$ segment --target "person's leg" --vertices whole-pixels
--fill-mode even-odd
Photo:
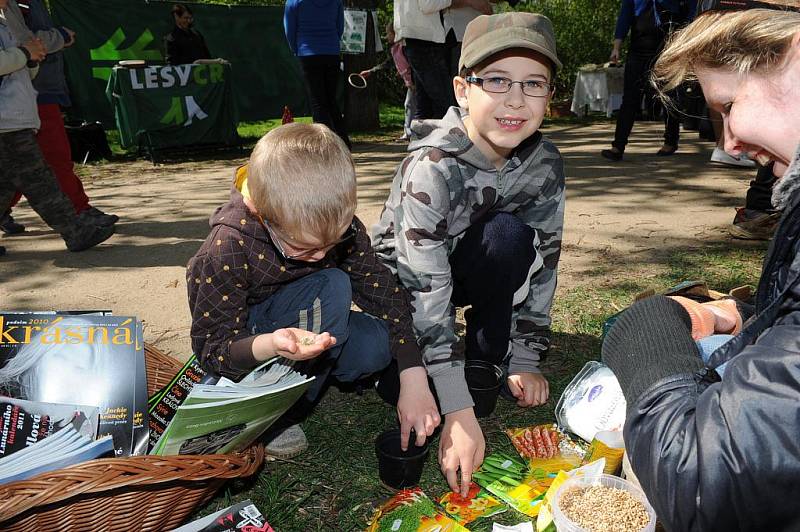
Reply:
[[[89,208],[89,199],[78,176],[74,172],[74,167],[71,155],[70,147],[59,105],[55,104],[39,104],[38,109],[41,126],[37,134],[37,141],[44,157],[55,175],[63,192],[67,195],[75,207],[75,211],[79,214]]]
[[[424,88],[421,83],[419,76],[414,72],[412,66],[412,77],[414,82],[415,88],[412,95],[413,99],[411,119],[416,120],[426,119],[432,115],[432,103]]]
[[[704,363],[707,363],[712,353],[730,340],[734,338],[734,336],[726,334],[717,334],[700,339],[696,342],[702,359]],[[723,378],[727,362],[720,365],[715,371]]]
[[[341,71],[339,67],[341,59],[337,56],[321,56],[323,60],[322,64],[325,89],[326,102],[333,125],[333,129],[342,139],[349,148],[351,148],[351,143],[347,132],[346,121],[340,108],[337,96],[342,77]]]
[[[615,136],[612,146],[620,153],[624,153],[635,119],[636,115],[640,108],[645,87],[648,58],[629,52],[625,65],[622,103],[618,114],[615,131]]]
[[[354,382],[382,371],[389,365],[392,359],[388,329],[383,321],[363,312],[351,311],[348,327],[349,332],[347,340],[339,345],[338,356],[334,353],[329,356],[336,358],[331,374],[335,378],[340,382]]]
[[[310,107],[311,105],[312,117],[314,122],[324,124],[335,131],[334,121],[327,104],[328,100],[326,89],[326,75],[324,63],[320,56],[307,56],[299,58],[302,68],[308,92]]]
[[[467,325],[465,339],[465,355],[467,359],[481,359],[497,364],[503,363],[508,351],[511,326],[511,317],[515,293],[530,279],[533,267],[537,262],[538,253],[536,249],[537,236],[534,230],[509,213],[496,213],[469,228],[457,245],[450,259],[454,283],[453,303],[458,306],[472,305],[465,314]]]
[[[405,114],[404,121],[404,133],[402,138],[407,139],[411,136],[411,122],[416,111],[414,90],[410,88],[407,88],[404,104],[404,110]]]
[[[80,251],[96,245],[109,238],[114,232],[113,227],[100,227],[81,222],[77,217],[70,201],[61,190],[56,179],[41,153],[32,129],[0,134],[0,165],[5,175],[3,180],[22,192],[28,200],[31,206],[48,225],[60,233],[70,251]],[[10,201],[10,197],[2,200]]]
[[[251,335],[269,333],[281,328],[296,327],[317,333],[328,332],[337,339],[337,346],[311,361],[293,364],[296,370],[315,378],[308,390],[286,413],[274,423],[262,438],[266,443],[266,451],[273,456],[290,457],[303,452],[308,445],[305,435],[299,425],[309,414],[321,397],[329,375],[341,350],[341,344],[346,343],[348,338],[348,325],[352,295],[349,279],[345,273],[337,269],[326,269],[307,276],[290,284],[263,302],[250,307],[247,328]]]
[[[755,178],[750,183],[746,195],[745,206],[736,209],[736,214],[729,230],[730,234],[736,238],[752,240],[769,240],[775,232],[781,217],[781,212],[775,210],[771,203],[772,188],[778,178],[773,172],[774,162],[766,166],[759,166]]]
[[[437,119],[443,117],[450,106],[456,105],[450,72],[450,50],[443,44],[431,43],[424,41],[406,40],[406,54],[413,73],[417,91],[419,95],[417,102],[419,106],[416,118],[432,118]],[[430,109],[423,109],[426,103],[422,97],[423,93],[429,99]]]
[[[675,106],[664,106],[664,121],[665,125],[664,144],[658,153],[661,155],[669,155],[675,152],[679,144],[680,130],[680,118],[678,112],[680,108],[680,87],[670,92],[670,96]]]
[[[316,333],[328,332],[337,339],[337,345],[313,360],[302,363],[295,363],[295,367],[300,371],[316,377],[315,381],[306,393],[304,398],[310,409],[320,396],[326,380],[343,346],[348,341],[350,312],[352,293],[349,279],[343,271],[336,269],[325,269],[302,278],[289,284],[264,302],[250,307],[247,327],[252,335],[269,333],[281,328],[296,327]]]

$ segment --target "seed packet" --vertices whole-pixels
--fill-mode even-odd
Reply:
[[[514,457],[510,457],[501,453],[493,453],[484,459],[484,463],[473,475],[473,479],[482,487],[499,499],[518,511],[534,518],[538,513],[542,498],[547,488],[540,482],[541,472],[531,471],[527,464]]]
[[[465,525],[479,518],[493,516],[508,510],[508,506],[498,500],[473,481],[466,497],[462,497],[459,493],[453,492],[448,492],[441,497],[439,503],[444,509],[447,514],[455,519],[460,525]]]
[[[377,509],[365,532],[469,532],[468,530],[438,510],[434,504],[419,487],[397,491],[395,495]]]
[[[507,429],[506,433],[522,458],[529,460],[528,467],[539,483],[548,487],[558,471],[563,470],[570,470],[579,466],[585,453],[583,446],[574,442],[569,436],[565,434],[554,424],[545,424],[535,426]]]

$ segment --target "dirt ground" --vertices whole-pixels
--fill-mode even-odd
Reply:
[[[115,236],[99,247],[80,253],[68,253],[62,242],[23,201],[14,211],[15,218],[29,228],[24,235],[0,239],[9,252],[0,259],[0,310],[111,309],[116,314],[137,316],[146,322],[145,340],[182,359],[189,355],[189,318],[185,282],[185,265],[208,233],[207,216],[226,199],[234,168],[245,161],[245,152],[219,159],[212,154],[154,165],[148,160],[117,162],[81,168],[87,193],[95,206],[121,217]],[[610,163],[599,156],[599,150],[608,146],[613,136],[613,123],[546,127],[545,132],[561,150],[566,162],[567,202],[563,249],[560,266],[559,292],[596,280],[600,271],[604,280],[631,274],[648,276],[661,267],[671,251],[718,243],[737,245],[726,233],[736,206],[742,204],[748,182],[756,171],[708,164],[712,144],[698,140],[696,132],[685,132],[679,152],[671,157],[657,157],[654,152],[661,146],[661,124],[637,122],[623,163]],[[368,226],[376,221],[397,163],[404,156],[405,144],[391,143],[356,144],[354,151],[359,183],[359,215]]]

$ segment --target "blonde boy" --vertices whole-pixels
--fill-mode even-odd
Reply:
[[[373,243],[381,259],[394,271],[412,297],[413,318],[428,375],[433,383],[445,421],[438,450],[441,467],[452,489],[459,489],[465,495],[474,469],[482,463],[485,445],[464,376],[464,360],[477,359],[499,364],[506,370],[508,390],[522,408],[546,403],[550,389],[538,366],[549,345],[550,309],[555,288],[564,212],[564,167],[558,150],[538,132],[550,97],[555,69],[560,67],[551,23],[545,16],[528,13],[508,13],[475,18],[466,28],[459,65],[460,73],[452,82],[459,107],[452,107],[443,119],[416,123],[408,157],[399,165],[385,209],[373,233]],[[407,389],[428,389],[424,382],[409,383],[401,370],[398,410],[406,412],[407,423],[418,427],[428,407]],[[471,306],[465,313],[467,327],[463,349],[454,330],[455,306]]]
[[[362,222],[354,214],[356,206],[355,173],[352,158],[342,140],[325,126],[294,123],[272,130],[258,142],[247,165],[237,169],[229,201],[210,216],[211,232],[188,266],[187,281],[192,318],[191,335],[193,349],[205,369],[237,380],[261,362],[277,356],[300,361],[300,370],[318,377],[305,397],[278,423],[267,449],[273,455],[290,456],[303,451],[308,444],[298,423],[317,400],[328,376],[348,383],[386,368],[393,356],[401,367],[420,366],[422,360],[415,341],[405,292],[399,288],[390,272],[377,260]],[[355,302],[365,312],[351,312],[351,302]],[[309,336],[315,340],[307,346]]]

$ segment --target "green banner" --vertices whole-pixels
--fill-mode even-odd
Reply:
[[[126,148],[134,147],[155,149],[204,144],[223,144],[234,145],[237,141],[237,119],[231,79],[231,68],[229,64],[214,64],[188,65],[153,66],[142,68],[114,67],[112,71],[106,94],[113,106],[122,146]]]
[[[77,32],[76,44],[65,50],[66,68],[73,106],[69,111],[70,117],[92,121],[99,120],[108,128],[114,128],[114,113],[104,93],[114,65],[120,60],[142,59],[151,64],[163,64],[163,37],[174,28],[170,11],[172,3],[142,0],[50,0],[54,21]],[[284,106],[288,105],[295,116],[307,114],[306,94],[299,64],[286,43],[282,25],[283,7],[232,6],[201,4],[190,4],[195,20],[194,28],[204,36],[212,56],[227,59],[232,65],[232,87],[240,118],[249,121],[280,117]]]

